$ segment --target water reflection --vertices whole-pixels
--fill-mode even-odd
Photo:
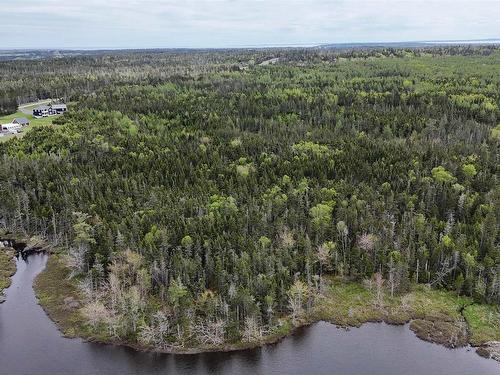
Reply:
[[[18,270],[7,293],[7,302],[0,306],[0,374],[19,375],[78,375],[82,374],[123,375],[139,374],[144,375],[166,374],[171,375],[196,374],[235,374],[239,375],[280,374],[356,375],[361,374],[388,375],[422,375],[445,374],[464,375],[475,374],[480,375],[499,374],[500,365],[492,360],[487,360],[466,349],[451,350],[418,340],[405,326],[389,326],[381,324],[367,324],[360,328],[346,331],[323,322],[299,330],[292,336],[277,344],[251,350],[228,353],[211,353],[179,356],[137,352],[129,348],[87,343],[77,339],[62,338],[54,325],[37,305],[32,288],[32,279],[44,268],[47,259],[45,255],[30,255],[26,261],[18,260]]]

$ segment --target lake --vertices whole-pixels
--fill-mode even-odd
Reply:
[[[18,269],[7,292],[7,301],[0,306],[0,374],[11,375],[80,375],[97,374],[101,375],[158,374],[178,375],[185,374],[236,374],[241,375],[278,374],[353,375],[365,374],[378,375],[431,375],[435,374],[474,375],[500,374],[500,364],[492,360],[479,357],[472,349],[463,348],[452,350],[419,340],[406,326],[393,326],[382,324],[368,324],[347,331],[323,322],[301,329],[278,344],[252,350],[228,353],[211,353],[195,355],[176,355],[141,353],[128,348],[89,343],[76,339],[67,339],[62,337],[54,324],[46,315],[37,303],[32,286],[33,279],[46,266],[47,254],[29,255],[26,261],[19,257],[17,264]]]

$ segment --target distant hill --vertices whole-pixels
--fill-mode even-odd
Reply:
[[[305,49],[310,48],[333,49],[350,49],[373,48],[419,48],[437,46],[463,45],[500,44],[500,38],[492,38],[490,39],[464,40],[430,41],[381,42],[350,42],[342,43],[312,44],[305,46],[295,45],[286,46],[280,45],[276,45],[248,46],[236,48],[201,48],[197,49],[181,48],[161,48],[127,49],[66,49],[14,49],[0,50],[0,61],[19,60],[33,60],[51,58],[58,58],[79,56],[100,55],[110,53],[114,54],[136,52],[194,51],[221,51],[245,49],[273,49],[300,48]]]
[[[328,49],[374,48],[413,48],[435,46],[440,46],[465,44],[472,44],[476,45],[485,44],[500,44],[500,39],[496,39],[492,38],[493,39],[467,40],[458,40],[436,41],[418,41],[396,42],[364,42],[342,43],[321,44],[317,47]]]

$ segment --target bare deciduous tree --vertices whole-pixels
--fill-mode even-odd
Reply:
[[[295,322],[299,316],[303,313],[303,306],[304,302],[307,298],[308,293],[308,289],[306,284],[297,279],[288,292],[290,310],[292,311],[292,320]]]
[[[169,319],[167,315],[162,311],[157,311],[151,318],[151,324],[146,324],[140,327],[138,339],[142,344],[148,345],[152,345],[160,348],[165,349],[170,346],[166,339],[171,332],[171,327]]]
[[[374,274],[374,281],[376,288],[376,303],[379,307],[383,305],[383,290],[384,280],[381,273],[379,272],[378,272]]]
[[[440,284],[444,278],[452,272],[455,268],[450,258],[448,258],[450,257],[446,258],[441,262],[441,266],[439,270],[436,274],[434,278],[430,283],[431,286],[438,284]]]
[[[366,252],[371,253],[374,249],[376,241],[376,239],[375,235],[371,234],[366,234],[366,233],[361,235],[358,239],[358,247]]]
[[[319,285],[320,293],[322,292],[323,284],[322,273],[323,275],[323,269],[324,265],[329,263],[331,259],[332,255],[332,251],[334,250],[335,246],[336,245],[332,242],[326,242],[319,246],[317,250],[316,256],[319,262]]]
[[[82,308],[82,313],[90,325],[95,329],[99,324],[104,323],[108,323],[112,313],[108,310],[104,304],[99,301],[94,301],[89,303]]]
[[[245,342],[257,342],[261,340],[264,334],[262,327],[259,322],[255,316],[248,316],[245,320],[244,328],[242,333],[242,337]]]
[[[220,345],[224,343],[225,329],[225,322],[219,319],[211,321],[204,321],[201,318],[195,326],[196,337],[199,342],[205,345],[215,346]]]

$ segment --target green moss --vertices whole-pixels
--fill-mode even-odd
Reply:
[[[410,303],[412,312],[412,316],[416,319],[439,320],[439,319],[448,321],[461,319],[461,311],[464,306],[472,303],[472,299],[465,297],[458,297],[455,293],[442,290],[431,289],[425,286],[419,285],[410,293],[406,297]]]
[[[357,283],[344,283],[335,279],[329,286],[324,296],[319,298],[313,310],[312,317],[315,320],[325,320],[341,326],[358,326],[365,322],[372,321],[381,321],[384,317],[383,311],[375,305],[375,294]]]
[[[3,294],[3,290],[9,287],[11,283],[11,276],[15,273],[16,267],[14,256],[14,250],[7,248],[1,248],[0,251],[0,296],[4,295]]]
[[[83,318],[77,310],[69,310],[64,302],[64,298],[71,297],[78,301],[80,297],[77,289],[73,282],[68,278],[69,272],[58,255],[52,255],[49,259],[45,270],[39,274],[34,283],[33,287],[41,305],[52,320],[56,322],[60,330],[68,337],[89,337],[89,333],[87,329]]]
[[[471,344],[475,346],[479,346],[489,341],[500,341],[500,311],[498,306],[473,304],[473,305],[468,306],[464,309],[463,314],[469,326]]]
[[[387,292],[383,292],[381,300],[377,300],[375,289],[370,290],[357,283],[347,283],[337,280],[331,281],[325,294],[317,302],[312,314],[314,320],[326,320],[342,326],[358,326],[362,323],[376,321],[383,321],[394,324],[402,324],[412,319],[423,319],[433,321],[442,321],[453,322],[461,320],[461,308],[473,302],[469,299],[457,296],[453,293],[445,291],[431,289],[420,285],[414,286],[409,293],[392,297]]]

